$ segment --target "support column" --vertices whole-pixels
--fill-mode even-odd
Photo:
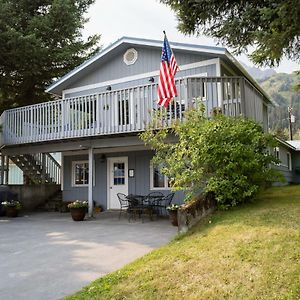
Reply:
[[[5,177],[4,184],[8,185],[9,181],[9,156],[5,156]]]
[[[42,155],[42,175],[41,173],[42,177],[42,184],[45,184],[46,180],[46,154],[44,153],[40,154]]]
[[[93,179],[94,169],[94,157],[93,148],[89,148],[89,156],[88,154],[89,160],[89,173],[88,192],[88,206],[89,204],[88,213],[89,217],[92,217],[93,215],[93,185],[94,177]]]
[[[5,155],[1,154],[1,185],[5,184],[4,183],[4,175],[5,163],[4,156]]]

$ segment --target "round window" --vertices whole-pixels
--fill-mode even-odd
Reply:
[[[135,63],[137,59],[138,55],[137,51],[133,48],[129,49],[125,52],[125,53],[123,57],[124,61],[125,64],[127,65],[131,65]]]

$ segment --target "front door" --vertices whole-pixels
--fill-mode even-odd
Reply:
[[[128,157],[114,157],[112,158],[108,158],[108,209],[120,209],[120,204],[117,195],[118,193],[122,193],[126,195],[128,194]]]

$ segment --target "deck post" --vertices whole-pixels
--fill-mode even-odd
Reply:
[[[46,154],[44,153],[40,154],[42,155],[41,159],[42,157],[42,184],[45,184],[46,180]]]
[[[5,156],[5,164],[4,162],[5,168],[5,175],[4,184],[7,185],[8,185],[9,181],[9,156]]]
[[[5,163],[4,156],[5,155],[1,154],[1,185],[5,184],[4,183],[4,177]]]
[[[91,147],[88,152],[89,164],[88,162],[89,169],[89,173],[88,192],[88,213],[89,217],[92,217],[93,215],[93,183],[94,179],[93,176],[94,172],[93,171],[94,157],[93,148]]]

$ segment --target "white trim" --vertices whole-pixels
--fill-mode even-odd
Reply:
[[[61,191],[65,190],[64,189],[64,154],[65,153],[61,152],[61,164],[60,175]]]
[[[74,169],[76,164],[88,164],[88,160],[80,160],[78,161],[72,161],[72,168],[71,185],[73,187],[88,187],[88,184],[75,184],[75,174]],[[90,178],[89,179],[90,181]]]
[[[74,184],[75,180],[74,165],[77,163],[89,163],[88,159],[84,160],[80,160],[72,161],[71,178],[71,187],[88,187],[88,184]],[[93,169],[93,174],[92,178],[93,182],[93,186],[95,186],[95,166]],[[94,160],[94,167],[95,165],[95,158]],[[90,178],[89,179],[90,181]]]
[[[166,185],[168,185],[167,181],[167,179],[168,181],[167,176],[164,175],[164,187],[154,187],[153,178],[154,174],[153,170],[154,171],[153,165],[154,164],[150,163],[150,190],[171,190],[171,188]]]
[[[111,179],[111,173],[110,171],[111,161],[116,160],[120,160],[125,162],[125,185],[127,189],[127,193],[124,194],[128,194],[129,187],[128,172],[128,156],[123,156],[121,157],[108,157],[107,160],[107,209],[111,209],[110,193],[111,189],[110,187]]]
[[[133,38],[124,37],[122,38],[106,48],[98,54],[75,69],[68,74],[64,77],[63,77],[46,89],[46,92],[49,92],[73,76],[99,59],[104,56],[109,52],[121,45],[121,44],[126,43],[145,46],[162,47],[162,41],[151,41],[142,39],[140,40]],[[219,54],[226,55],[226,49],[222,48],[218,49],[214,48],[202,48],[201,46],[193,47],[193,45],[180,45],[175,43],[169,42],[173,50],[175,49],[182,50],[199,52],[206,53]]]
[[[127,49],[123,56],[123,60],[126,65],[128,66],[132,65],[137,61],[138,57],[138,53],[136,49],[132,48],[128,49]],[[128,53],[129,53],[132,52],[133,54],[133,58],[130,62],[127,58]]]
[[[288,161],[287,162],[287,167],[289,171],[292,171],[292,156],[290,152],[286,152]]]
[[[87,85],[79,87],[68,89],[67,89],[63,91],[64,95],[71,93],[81,92],[87,90],[103,87],[110,85],[118,84],[150,77],[154,77],[159,75],[159,70],[155,71],[154,71],[136,75],[124,77],[117,79],[103,82],[94,84]],[[182,71],[199,67],[211,65],[214,65],[218,63],[218,59],[214,57],[214,59],[207,60],[194,63],[192,63],[180,66],[180,68],[179,72]],[[180,78],[179,76],[178,79]],[[177,79],[176,77],[175,80]]]

